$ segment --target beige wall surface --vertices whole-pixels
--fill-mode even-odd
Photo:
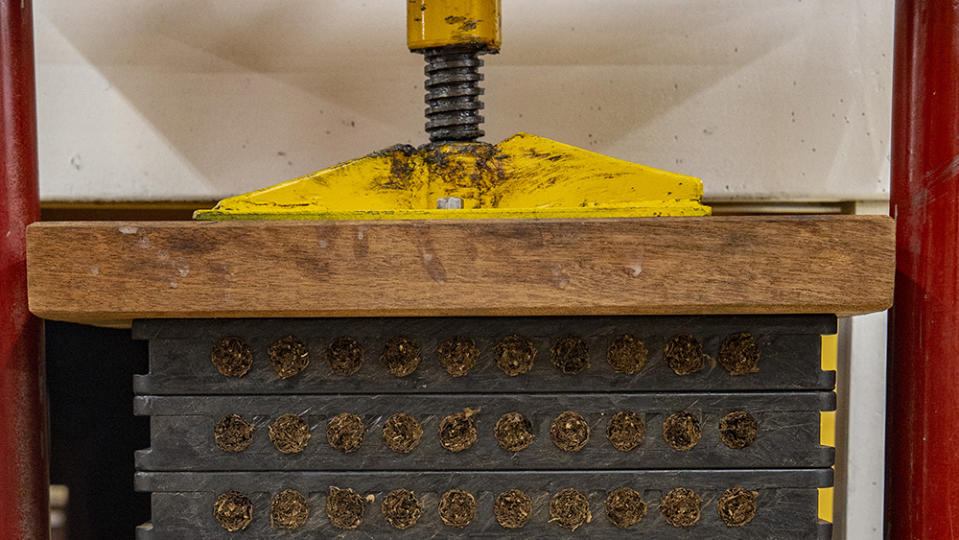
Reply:
[[[404,2],[392,0],[35,0],[37,37],[42,196],[46,201],[211,199],[260,188],[395,144],[423,142],[423,60],[405,50]],[[859,0],[504,0],[504,51],[486,59],[487,141],[497,141],[524,130],[638,163],[703,177],[710,199],[821,200],[881,199],[888,189],[892,2]]]

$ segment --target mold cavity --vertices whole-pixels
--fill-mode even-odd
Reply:
[[[527,373],[532,370],[537,352],[535,345],[528,338],[517,335],[512,335],[502,340],[495,348],[494,352],[498,367],[506,374],[510,376],[515,376]]]
[[[290,530],[298,529],[307,523],[309,516],[309,504],[305,497],[299,492],[294,490],[288,489],[276,495],[272,500],[270,512],[270,523],[272,528]]]
[[[417,343],[410,339],[403,337],[394,337],[389,340],[386,345],[381,356],[381,360],[391,374],[397,377],[404,377],[413,373],[417,368],[420,362],[421,347]]]
[[[448,373],[454,377],[460,377],[466,375],[475,366],[479,353],[474,340],[469,338],[461,337],[453,337],[443,342],[439,347],[437,352],[441,364]]]
[[[336,375],[343,376],[349,376],[354,374],[360,370],[363,360],[363,350],[359,343],[351,337],[341,336],[332,341],[326,350],[326,359],[331,372]]]
[[[365,432],[365,427],[361,418],[356,415],[347,413],[342,413],[329,420],[327,427],[327,439],[330,446],[335,449],[348,454],[358,450],[362,444]]]
[[[567,452],[576,452],[582,449],[588,442],[590,435],[589,425],[582,416],[577,413],[570,411],[566,411],[558,416],[552,423],[550,431],[551,438],[554,444],[559,448]]]
[[[685,488],[676,488],[667,493],[660,501],[660,511],[668,523],[674,527],[681,528],[690,527],[696,524],[700,518],[700,505],[702,501],[692,490]]]
[[[216,445],[222,450],[226,452],[236,453],[241,452],[248,448],[252,442],[254,429],[253,425],[241,416],[236,414],[232,414],[223,418],[215,425],[214,432],[214,437]]]
[[[581,373],[590,367],[589,351],[587,345],[581,338],[575,337],[565,337],[558,340],[551,348],[551,357],[553,365],[566,375],[575,375]]]
[[[292,414],[286,414],[276,419],[271,425],[269,429],[269,436],[275,447],[279,451],[286,454],[293,454],[302,452],[307,445],[311,436],[309,425],[299,416]]]
[[[607,352],[607,358],[609,365],[613,368],[615,372],[630,375],[635,374],[642,370],[647,361],[648,351],[644,344],[641,340],[635,339],[632,335],[626,334],[614,339]]]
[[[588,499],[581,493],[575,489],[569,488],[561,491],[553,496],[549,504],[550,522],[555,522],[560,526],[574,531],[581,526],[591,521],[591,516]]]
[[[528,522],[532,514],[532,502],[529,496],[520,490],[512,489],[499,494],[494,504],[494,514],[498,523],[503,527],[509,529],[519,529],[524,527]]]
[[[399,453],[409,453],[419,445],[423,432],[422,425],[413,417],[405,413],[398,413],[393,415],[384,423],[383,430],[383,436],[385,444],[393,451]]]
[[[624,529],[636,524],[640,522],[645,515],[647,510],[647,506],[637,491],[629,488],[618,488],[609,493],[605,502],[605,507],[607,519],[616,527]]]
[[[718,363],[732,375],[736,376],[759,372],[758,364],[760,357],[760,352],[751,333],[738,333],[727,336],[722,342],[718,359]]]
[[[757,504],[758,492],[747,490],[741,487],[734,487],[723,492],[717,504],[717,511],[719,516],[728,527],[742,527],[749,523],[755,516],[757,509]]]
[[[213,512],[214,517],[221,527],[230,532],[237,532],[246,529],[252,521],[253,507],[252,501],[245,495],[236,491],[230,491],[219,495],[214,503]]]
[[[674,449],[682,451],[687,451],[692,449],[700,441],[702,434],[700,422],[698,418],[691,413],[683,411],[672,415],[667,418],[663,425],[662,431],[664,440]]]
[[[692,336],[688,335],[674,336],[666,345],[664,351],[664,357],[669,367],[678,375],[689,375],[701,371],[705,366],[708,356],[704,354],[701,342]]]
[[[423,507],[422,503],[417,499],[412,491],[401,489],[390,492],[385,498],[381,507],[383,518],[395,528],[401,530],[407,529],[415,525],[422,515]]]
[[[742,449],[747,447],[754,443],[757,437],[758,431],[758,420],[746,411],[734,411],[726,415],[721,419],[719,429],[720,437],[723,443],[728,447],[734,449]]]
[[[268,352],[272,367],[282,380],[293,376],[303,371],[309,365],[310,361],[309,352],[306,346],[294,336],[287,336],[278,340],[269,347]]]
[[[211,361],[220,374],[230,377],[241,377],[247,373],[252,366],[253,360],[252,349],[242,340],[235,337],[224,337],[215,343],[211,353]]]
[[[463,412],[451,414],[443,419],[439,428],[439,437],[441,445],[447,450],[451,452],[459,452],[469,448],[477,441],[477,432],[474,419],[473,420],[474,411],[467,410]]]
[[[438,506],[438,513],[444,524],[451,527],[458,528],[464,528],[470,524],[475,517],[477,509],[477,504],[474,496],[470,493],[457,489],[453,489],[446,492],[442,497]]]
[[[641,444],[645,437],[645,424],[642,418],[632,411],[621,411],[614,415],[610,420],[607,425],[606,435],[613,447],[622,452],[627,452],[632,450]]]
[[[327,515],[332,525],[343,530],[353,530],[360,526],[365,515],[367,501],[352,489],[341,489],[330,485],[326,507]]]
[[[502,415],[494,426],[494,435],[500,447],[509,452],[518,452],[528,447],[532,442],[534,438],[531,422],[523,415],[517,412],[513,412]]]

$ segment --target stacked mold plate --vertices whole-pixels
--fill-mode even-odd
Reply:
[[[831,486],[834,449],[820,445],[821,411],[834,410],[834,373],[821,370],[821,335],[835,333],[834,316],[727,317],[612,317],[418,318],[144,321],[135,324],[135,336],[150,341],[150,374],[135,378],[136,413],[151,417],[151,448],[137,453],[137,489],[152,493],[152,521],[138,530],[140,539],[193,538],[386,538],[428,536],[546,538],[582,536],[618,538],[642,533],[653,538],[829,538],[831,526],[818,518],[819,489]]]

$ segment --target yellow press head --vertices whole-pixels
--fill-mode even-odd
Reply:
[[[489,52],[498,52],[501,45],[501,0],[407,0],[408,44],[410,51],[417,51],[438,47],[471,45]]]

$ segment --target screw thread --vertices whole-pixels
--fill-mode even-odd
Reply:
[[[427,121],[425,127],[432,143],[450,142],[472,142],[486,134],[479,128],[484,119],[479,113],[485,106],[479,98],[484,92],[479,84],[484,78],[479,69],[484,63],[479,57],[480,50],[475,48],[444,47],[425,50],[427,80],[425,87],[427,91],[425,101],[427,105],[426,113]]]

